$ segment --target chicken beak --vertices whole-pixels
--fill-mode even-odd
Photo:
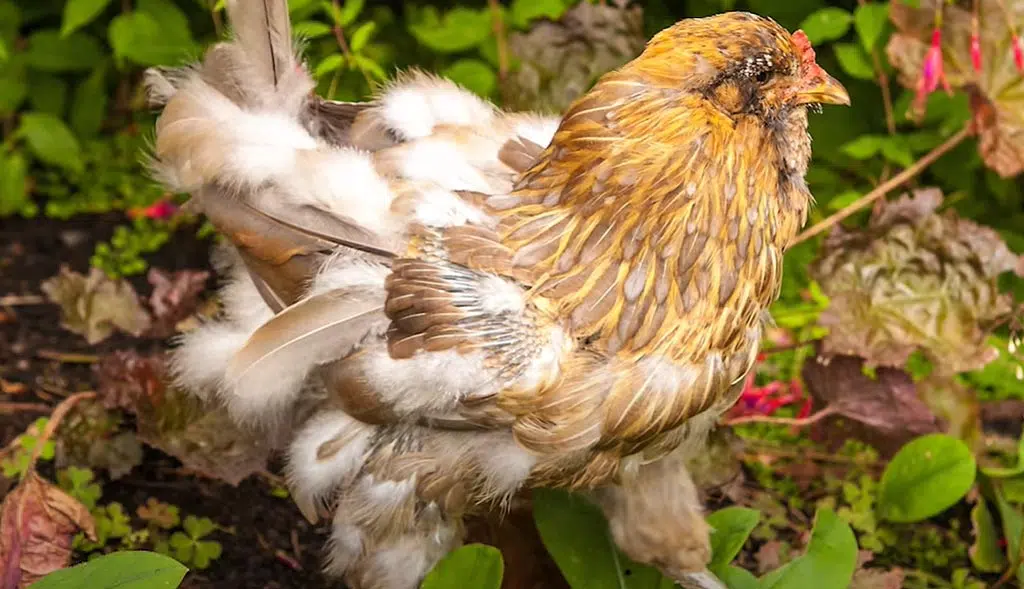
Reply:
[[[796,104],[800,105],[816,103],[821,104],[850,105],[850,98],[848,92],[840,82],[819,68],[818,74],[809,80],[807,84],[796,92]]]

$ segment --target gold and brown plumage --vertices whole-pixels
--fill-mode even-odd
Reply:
[[[155,97],[166,103],[158,128],[154,167],[171,187],[192,192],[196,205],[229,237],[237,252],[226,294],[227,317],[187,336],[175,359],[183,385],[213,389],[237,419],[271,428],[288,442],[289,475],[296,501],[309,517],[334,515],[329,567],[356,588],[412,588],[436,560],[460,541],[462,515],[499,505],[524,486],[554,486],[588,490],[605,511],[617,542],[630,556],[701,587],[718,586],[703,568],[708,558],[707,528],[682,459],[734,399],[755,357],[767,308],[779,292],[783,252],[805,220],[810,197],[803,179],[810,153],[806,109],[809,104],[848,102],[844,89],[817,66],[803,33],[791,35],[772,21],[741,12],[683,21],[655,36],[638,59],[605,76],[560,119],[499,111],[451,84],[420,74],[405,74],[370,104],[330,103],[309,94],[311,83],[285,41],[289,28],[281,0],[229,1],[237,40],[215,47],[195,71],[151,77]]]

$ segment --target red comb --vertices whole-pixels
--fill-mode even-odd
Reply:
[[[814,76],[824,72],[816,62],[816,55],[811,43],[805,33],[801,30],[798,30],[790,36],[800,56],[801,62],[801,71],[807,76]]]

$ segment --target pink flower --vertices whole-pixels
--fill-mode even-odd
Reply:
[[[970,55],[971,61],[974,71],[980,73],[982,70],[982,55],[981,50],[980,37],[977,31],[974,31],[971,36],[970,43]]]
[[[940,83],[948,94],[953,94],[944,73],[941,43],[941,30],[937,28],[932,31],[931,43],[924,59],[921,75],[918,81],[914,106],[918,112],[923,112],[925,103],[928,96],[937,89]]]
[[[743,390],[737,403],[730,412],[731,417],[736,417],[752,415],[773,415],[779,408],[801,402],[797,417],[805,417],[810,414],[812,401],[810,397],[804,394],[800,383],[797,379],[789,383],[775,381],[760,387],[754,385],[754,375],[753,370],[748,376]]]
[[[171,218],[178,210],[177,205],[167,199],[162,199],[146,207],[133,209],[129,211],[129,216],[135,218],[140,216],[155,220],[166,220]]]
[[[1013,56],[1016,69],[1020,72],[1024,73],[1024,44],[1022,44],[1021,38],[1015,34],[1012,38]]]

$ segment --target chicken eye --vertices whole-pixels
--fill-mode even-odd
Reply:
[[[766,70],[761,70],[756,74],[754,78],[757,83],[762,84],[766,83],[771,77],[770,71]]]

